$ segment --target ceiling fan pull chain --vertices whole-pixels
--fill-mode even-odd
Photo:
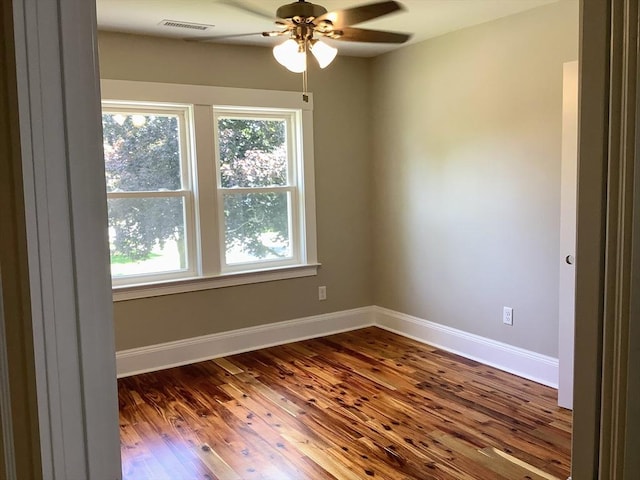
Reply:
[[[305,40],[305,59],[306,67],[304,71],[302,72],[303,78],[303,101],[307,103],[309,102],[308,89],[308,56],[306,55],[307,51],[307,43]]]
[[[309,101],[307,83],[307,72],[306,70],[302,73],[303,77],[303,101],[308,103]]]

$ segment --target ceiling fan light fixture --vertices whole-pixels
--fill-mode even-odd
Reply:
[[[337,54],[338,50],[331,46],[326,43],[319,40],[312,40],[310,46],[311,52],[316,59],[321,69],[323,69],[329,65],[335,58]]]
[[[304,46],[299,44],[296,40],[290,38],[281,44],[274,47],[273,50],[273,54],[276,60],[290,71],[294,73],[303,73],[306,69],[306,54],[304,50]]]

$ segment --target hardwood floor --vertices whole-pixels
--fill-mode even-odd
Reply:
[[[557,407],[555,390],[373,327],[361,330],[257,351],[119,380],[121,448],[125,480],[240,479],[390,479],[464,479],[497,480],[566,478],[569,474],[571,431],[571,413]]]

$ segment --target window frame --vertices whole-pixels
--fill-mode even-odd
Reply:
[[[278,109],[251,109],[243,108],[214,106],[213,110],[215,133],[215,158],[218,217],[220,221],[218,232],[220,245],[221,272],[226,273],[240,272],[253,269],[283,267],[299,264],[304,243],[300,236],[303,219],[300,213],[303,207],[300,203],[304,198],[304,194],[300,194],[298,173],[301,154],[298,126],[300,124],[298,112],[292,110]],[[218,122],[219,118],[267,120],[284,120],[286,127],[287,166],[287,185],[252,187],[222,187],[221,166],[219,147]],[[225,238],[226,232],[226,226],[224,220],[224,203],[225,195],[238,195],[256,193],[261,192],[283,192],[288,194],[288,228],[291,245],[291,256],[280,260],[273,259],[251,262],[227,263],[226,258]]]
[[[198,237],[196,229],[197,218],[196,209],[196,197],[193,190],[193,157],[194,153],[193,130],[193,118],[191,105],[161,102],[102,101],[102,113],[120,113],[128,115],[142,114],[175,115],[178,120],[178,128],[180,155],[181,188],[177,190],[107,191],[107,201],[111,199],[158,198],[182,198],[183,202],[185,245],[187,269],[176,270],[153,273],[127,275],[112,277],[112,286],[128,286],[132,284],[145,284],[162,281],[194,277],[198,271],[196,239]]]
[[[194,159],[189,176],[193,198],[193,229],[191,251],[199,253],[193,261],[194,271],[186,276],[143,279],[135,283],[113,282],[113,297],[115,301],[155,296],[315,275],[319,266],[317,255],[313,147],[313,96],[309,95],[309,102],[304,102],[299,92],[292,92],[115,80],[101,80],[103,104],[122,104],[151,105],[160,104],[189,106],[193,126],[188,144]],[[297,243],[298,250],[291,261],[265,261],[229,267],[224,262],[224,221],[220,208],[219,169],[217,157],[217,129],[215,111],[261,114],[292,115],[292,136],[297,139],[294,149],[288,152],[299,159],[292,172],[291,180],[296,179],[295,192],[291,194],[292,213],[296,239],[292,239],[292,250]]]

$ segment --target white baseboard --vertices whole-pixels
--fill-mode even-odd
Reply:
[[[370,306],[275,323],[133,349],[118,352],[116,356],[118,378],[197,362],[258,349],[362,328],[374,325],[396,333],[554,388],[558,387],[558,359],[550,357],[381,307]]]
[[[554,388],[558,388],[558,359],[513,346],[422,319],[380,307],[373,306],[374,324],[379,327],[482,363]]]
[[[371,307],[363,307],[355,309],[285,321],[260,326],[241,329],[144,347],[120,351],[116,353],[117,374],[119,378],[183,365],[272,346],[373,326],[373,317]]]

